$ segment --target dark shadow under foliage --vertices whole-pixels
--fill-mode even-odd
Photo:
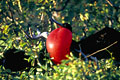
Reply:
[[[31,56],[25,55],[25,51],[20,50],[13,48],[14,49],[9,49],[3,53],[4,57],[0,60],[0,65],[2,65],[6,68],[4,69],[10,69],[12,71],[19,71],[24,70],[29,71],[29,70],[31,66],[31,62],[27,62],[29,61],[25,60],[25,57],[27,59]]]

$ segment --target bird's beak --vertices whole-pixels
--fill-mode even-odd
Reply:
[[[58,22],[52,18],[50,20],[55,23],[59,26],[62,27],[63,25],[63,24]]]

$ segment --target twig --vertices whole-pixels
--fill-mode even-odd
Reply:
[[[29,29],[30,37],[34,37],[32,35],[32,30],[30,26]]]
[[[32,39],[27,32],[26,33],[22,27],[20,28],[21,30],[22,31],[26,34],[28,38],[32,40]]]
[[[108,0],[106,0],[107,3],[118,11],[119,8],[120,10],[120,7],[118,6],[116,6],[113,4]]]
[[[108,0],[106,0],[109,5],[113,7],[113,4]]]
[[[96,51],[91,54],[85,57],[87,57],[87,58],[95,54],[105,50],[116,44],[117,44],[118,41],[115,41],[115,42],[104,48]]]

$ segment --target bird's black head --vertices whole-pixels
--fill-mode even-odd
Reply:
[[[70,24],[66,23],[64,23],[62,27],[66,28],[70,30],[72,33],[72,28]]]

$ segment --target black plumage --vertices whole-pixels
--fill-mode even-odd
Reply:
[[[61,26],[68,29],[72,32],[72,28],[70,24],[66,23],[65,23]]]
[[[87,55],[87,54],[91,54],[97,51],[99,52],[91,56],[97,57],[97,59],[101,59],[106,58],[104,59],[109,58],[111,58],[111,54],[109,52],[113,53],[112,54],[112,57],[115,57],[115,60],[120,60],[120,52],[119,54],[120,50],[120,41],[119,36],[120,38],[120,33],[114,29],[107,27],[106,27],[101,30],[97,32],[82,40],[77,43],[80,44],[82,52]]]

